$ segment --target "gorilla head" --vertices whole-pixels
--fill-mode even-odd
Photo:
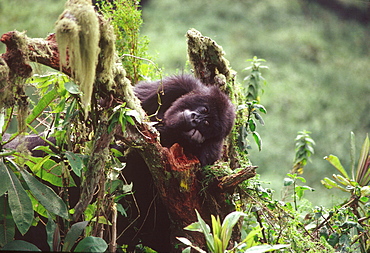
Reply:
[[[160,122],[156,126],[161,135],[161,142],[163,146],[169,147],[178,142],[184,149],[185,153],[192,154],[196,156],[200,161],[202,166],[211,164],[220,158],[224,138],[230,133],[235,117],[235,109],[228,96],[223,93],[215,86],[207,86],[203,84],[197,79],[189,75],[180,75],[166,78],[162,80],[154,82],[142,82],[135,86],[135,92],[141,101],[143,109],[147,112],[152,121],[156,121]]]

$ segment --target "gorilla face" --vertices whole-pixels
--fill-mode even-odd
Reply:
[[[178,142],[184,149],[185,153],[190,153],[196,156],[200,161],[202,165],[211,164],[220,157],[223,140],[230,132],[235,118],[235,109],[227,96],[216,87],[206,86],[192,76],[174,76],[155,83],[142,83],[135,87],[135,92],[141,100],[143,108],[148,112],[154,112],[158,106],[158,97],[157,90],[163,90],[163,95],[160,96],[161,104],[156,119],[162,122],[156,126],[161,135],[161,142],[163,146],[169,147]],[[149,94],[154,93],[153,97]]]
[[[231,117],[224,117],[224,110],[228,108],[228,107],[223,106],[225,101],[219,99],[224,99],[224,95],[217,89],[209,89],[199,94],[193,93],[188,94],[176,100],[169,109],[165,112],[163,121],[167,131],[176,131],[178,135],[181,135],[183,141],[181,141],[179,137],[177,141],[184,143],[186,141],[193,144],[200,144],[213,139],[223,139],[229,132],[233,123],[233,111],[229,112]],[[226,105],[230,105],[227,102]]]

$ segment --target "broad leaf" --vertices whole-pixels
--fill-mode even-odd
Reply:
[[[177,239],[183,243],[188,246],[191,246],[187,248],[182,251],[182,253],[189,253],[191,252],[190,247],[198,251],[198,252],[205,253],[207,252],[198,247],[193,245],[187,238],[181,237],[176,237]]]
[[[349,177],[346,171],[341,164],[339,158],[333,155],[329,155],[329,156],[324,157],[324,159],[330,162],[342,175],[348,179],[349,179]]]
[[[40,249],[33,244],[30,243],[22,240],[14,240],[7,244],[2,248],[1,247],[1,251],[12,251],[14,252],[19,251],[17,252],[29,251],[36,252],[41,251]]]
[[[67,91],[72,94],[80,94],[81,92],[78,85],[73,82],[67,82],[63,84],[65,85],[64,86]]]
[[[63,247],[62,251],[70,251],[73,246],[75,242],[82,233],[88,223],[88,221],[82,221],[84,222],[79,222],[72,225],[65,238]],[[105,251],[104,249],[103,251]]]
[[[257,132],[253,132],[252,134],[255,141],[258,147],[259,151],[263,150],[262,149],[262,139],[261,139],[259,134]]]
[[[205,237],[207,245],[210,251],[214,252],[214,240],[210,231],[210,228],[202,218],[197,210],[195,210],[200,227]]]
[[[7,171],[7,176],[10,181],[10,185],[8,191],[8,201],[14,221],[19,231],[23,236],[27,232],[31,225],[33,218],[34,213],[31,201],[16,175],[10,169],[6,167]]]
[[[50,104],[57,96],[57,91],[54,89],[52,89],[49,93],[45,94],[39,101],[32,111],[31,114],[27,117],[26,122],[27,124],[31,124],[36,118],[44,112],[45,108],[47,108]]]
[[[7,200],[5,196],[1,196],[0,199],[0,206],[2,209],[0,213],[0,245],[4,245],[12,241],[15,235],[15,225]]]
[[[51,251],[55,251],[57,248],[60,241],[60,237],[58,232],[57,233],[57,229],[59,229],[56,224],[50,216],[49,218],[46,227],[47,238],[47,242]],[[55,235],[57,235],[58,233],[58,236]]]
[[[284,184],[282,185],[287,186],[289,186],[293,184],[294,182],[294,180],[290,178],[284,178]]]
[[[356,180],[361,186],[363,186],[367,185],[370,181],[370,172],[369,168],[370,164],[370,142],[368,136],[366,136],[365,140],[362,146],[359,159],[357,171]]]
[[[1,159],[0,161],[0,176],[1,180],[0,187],[0,196],[1,196],[7,191],[9,186],[11,182],[9,177],[8,174],[7,169],[5,165]]]
[[[81,176],[81,171],[83,167],[84,166],[83,161],[80,156],[77,155],[72,152],[68,151],[66,151],[65,154],[68,160],[71,167],[75,174],[79,177]]]
[[[327,188],[330,189],[333,187],[335,187],[343,191],[348,192],[345,188],[337,184],[337,183],[330,179],[326,177],[320,182]]]
[[[221,231],[221,239],[224,246],[227,247],[229,240],[230,240],[233,228],[238,221],[241,216],[246,216],[243,212],[239,212],[235,211],[233,212],[228,214],[223,221]]]
[[[103,238],[89,236],[81,240],[76,247],[74,251],[75,252],[105,252],[108,247],[107,243],[102,239]]]
[[[50,212],[66,219],[68,219],[68,210],[63,200],[48,186],[42,183],[25,170],[22,170],[21,173],[23,177],[35,198]]]

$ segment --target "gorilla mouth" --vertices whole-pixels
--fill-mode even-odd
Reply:
[[[194,129],[189,130],[191,131],[185,132],[186,135],[190,137],[190,139],[198,143],[203,143],[205,140],[204,136],[198,131],[200,130]]]

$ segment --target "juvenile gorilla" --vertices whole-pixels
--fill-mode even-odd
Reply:
[[[180,144],[184,149],[185,154],[192,154],[198,158],[202,166],[212,164],[220,158],[224,139],[230,133],[235,117],[235,109],[229,98],[216,87],[204,85],[197,79],[189,75],[180,75],[165,78],[159,81],[151,82],[141,82],[135,86],[134,91],[142,103],[142,107],[147,113],[152,121],[157,122],[156,127],[160,131],[161,144],[166,147],[170,147],[175,143]],[[118,221],[120,229],[128,227],[122,237],[117,240],[118,244],[129,244],[129,250],[133,250],[136,244],[141,243],[154,249],[159,252],[169,252],[173,250],[170,237],[170,229],[171,223],[165,206],[159,197],[149,170],[138,152],[131,152],[127,158],[123,173],[126,180],[133,183],[133,188],[135,200],[130,196],[121,201],[127,212],[127,218],[119,217]]]
[[[166,147],[169,147],[176,143],[180,144],[184,149],[185,153],[195,155],[200,161],[202,166],[212,164],[220,158],[224,138],[230,133],[235,117],[235,109],[228,96],[223,93],[215,86],[206,86],[197,79],[189,75],[179,75],[170,77],[154,82],[142,82],[137,85],[134,91],[142,103],[143,108],[151,118],[152,121],[158,121],[156,127],[159,131],[161,135],[161,144]]]

